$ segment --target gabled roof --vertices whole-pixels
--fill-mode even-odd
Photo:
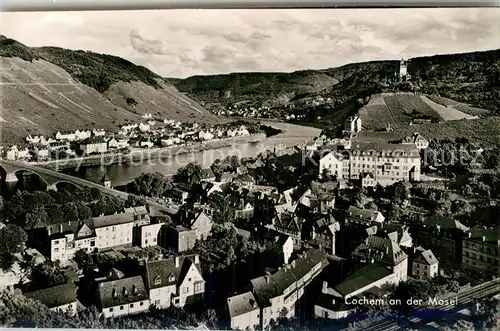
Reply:
[[[146,280],[148,289],[154,289],[174,285],[182,283],[184,277],[191,265],[195,265],[201,275],[201,272],[199,265],[194,264],[195,260],[195,255],[191,255],[187,256],[179,256],[179,265],[176,269],[175,262],[175,258],[146,262]],[[154,281],[158,279],[158,283]]]
[[[258,303],[261,308],[266,307],[270,305],[270,299],[274,298],[283,294],[285,290],[295,282],[301,279],[315,266],[321,262],[323,266],[328,263],[324,254],[317,250],[310,249],[292,263],[282,268],[272,275],[268,275],[252,279],[251,282],[252,288]]]
[[[117,214],[105,215],[93,218],[91,221],[91,223],[94,229],[104,227],[122,224],[129,223],[134,221],[134,214],[132,213],[115,213]]]
[[[441,228],[442,229],[455,229],[460,230],[465,232],[470,230],[469,229],[469,228],[458,221],[445,216],[433,215],[425,220],[423,224],[427,226],[437,226]]]
[[[144,282],[141,276],[135,276],[133,277],[123,278],[99,283],[98,288],[100,302],[101,308],[106,308],[147,300],[148,298],[148,294],[145,287]]]
[[[498,228],[489,228],[478,226],[474,226],[470,231],[470,238],[471,240],[488,242],[489,243],[493,243],[500,246],[500,229]]]
[[[378,263],[371,263],[367,265],[356,271],[345,279],[343,282],[335,287],[335,290],[341,294],[341,295],[346,296],[352,293],[361,288],[365,287],[378,281],[392,274],[390,270],[384,266]]]
[[[49,308],[53,308],[72,303],[76,302],[76,286],[72,283],[68,283],[30,292],[23,294],[28,298],[40,301],[43,304]]]
[[[421,263],[422,264],[433,265],[438,263],[439,262],[433,253],[429,248],[428,250],[422,251],[420,251],[418,255],[414,258],[413,262]]]
[[[361,258],[370,259],[374,258],[375,260],[384,262],[391,265],[396,265],[407,258],[407,255],[402,251],[397,243],[387,238],[383,238],[378,236],[368,236],[366,240],[357,247],[353,253],[353,255],[363,257]]]
[[[259,310],[259,307],[254,296],[252,292],[247,292],[242,294],[227,298],[227,303],[230,317],[233,318],[233,317],[242,315],[255,310]]]
[[[353,219],[360,219],[364,221],[370,222],[375,220],[379,214],[382,214],[380,212],[367,209],[362,209],[354,206],[350,206],[347,211],[350,218]]]

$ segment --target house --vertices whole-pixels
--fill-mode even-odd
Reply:
[[[344,155],[336,152],[330,152],[322,157],[319,161],[319,176],[322,177],[326,173],[330,175],[335,176],[338,178],[343,178],[344,176],[343,169],[344,171],[344,162],[345,158]]]
[[[284,260],[284,264],[285,264],[289,263],[294,249],[294,244],[293,239],[289,236],[281,234],[275,237],[275,243],[278,247],[282,249]]]
[[[181,205],[182,205],[186,202],[189,197],[191,193],[191,191],[183,187],[179,186],[180,187],[175,187],[171,190],[169,192],[170,198],[175,202]]]
[[[39,301],[53,311],[62,312],[67,312],[73,315],[77,313],[77,307],[76,286],[71,282],[68,283],[47,288],[30,292],[24,293],[24,296],[30,299]]]
[[[255,184],[255,180],[251,175],[247,174],[243,175],[238,175],[233,181],[233,182],[242,187],[247,187],[245,188],[251,189],[254,184]]]
[[[375,234],[379,234],[380,236],[388,238],[397,244],[401,247],[409,248],[413,247],[413,239],[409,231],[409,226],[403,224],[393,223],[384,224],[382,228],[377,227],[375,230]]]
[[[336,252],[336,234],[340,229],[340,224],[335,219],[332,214],[327,216],[323,216],[319,219],[313,222],[310,237],[306,240],[308,244],[317,249],[327,254],[335,256]]]
[[[288,312],[287,317],[295,317],[295,303],[304,295],[307,285],[319,275],[328,262],[323,253],[313,249],[309,249],[297,258],[286,265],[273,274],[268,274],[251,280],[251,291],[254,295],[260,310],[260,321],[251,321],[245,326],[252,327],[257,324],[263,329],[272,323],[271,320],[276,321],[283,309],[286,308]]]
[[[6,159],[12,161],[14,161],[18,159],[18,149],[16,145],[12,145],[9,150],[6,151]]]
[[[60,133],[62,132],[57,132],[55,136],[55,137],[57,140],[61,140],[74,141],[76,138],[75,133],[66,132]]]
[[[431,250],[426,250],[421,247],[415,248],[415,255],[412,262],[412,276],[416,278],[423,279],[427,279],[432,278],[438,275],[439,267],[439,262],[436,258]]]
[[[179,256],[169,259],[146,262],[146,277],[147,287],[152,306],[154,304],[157,308],[164,309],[173,306],[181,308],[186,305],[198,302],[203,300],[205,291],[205,281],[202,276],[199,259],[198,255],[191,255],[187,256]]]
[[[192,211],[181,209],[179,212],[177,225],[171,226],[169,229],[169,241],[172,248],[178,252],[182,252],[193,248],[196,240],[202,240],[210,234],[213,224],[212,219],[202,210],[196,209]]]
[[[436,253],[438,259],[443,263],[448,263],[457,264],[462,263],[463,249],[464,240],[468,237],[469,228],[465,226],[458,221],[444,216],[435,215],[426,219],[423,224],[423,227],[418,231],[417,240],[417,245],[430,249]]]
[[[101,137],[105,136],[106,132],[105,130],[101,129],[96,129],[92,130],[92,132],[93,136],[97,137]]]
[[[137,233],[145,235],[152,232],[142,231],[141,227],[148,226],[150,223],[149,215],[144,215],[143,209],[147,211],[144,207],[135,207],[134,210],[141,212],[131,212],[131,211],[109,215],[103,215],[89,220],[81,221],[72,221],[46,226],[45,231],[49,245],[47,255],[51,261],[65,261],[73,258],[75,252],[81,249],[89,253],[96,250],[127,244],[133,244]],[[146,238],[141,237],[135,240],[136,243],[144,243]]]
[[[101,185],[107,188],[111,188],[111,181],[107,175],[107,172],[102,178],[100,182]]]
[[[345,130],[352,133],[356,133],[362,130],[361,121],[359,114],[354,115],[356,116],[349,116],[346,120],[344,126],[344,130]]]
[[[253,205],[249,202],[245,204],[242,200],[237,206],[233,208],[235,218],[249,219],[253,217],[254,213],[254,209]]]
[[[412,135],[404,138],[402,142],[404,144],[413,144],[420,150],[426,149],[429,145],[429,141],[423,137],[423,136],[418,133],[415,133]]]
[[[108,149],[117,149],[119,148],[119,144],[117,140],[116,141],[115,137],[113,137],[107,142],[108,144]]]
[[[105,318],[141,313],[149,310],[150,302],[148,294],[142,276],[135,276],[133,277],[128,277],[99,282],[97,288],[99,301],[98,306]]]
[[[365,226],[371,226],[373,225],[382,226],[386,218],[378,211],[355,207],[356,206],[350,206],[347,211],[346,220],[346,225],[355,224]]]
[[[377,184],[374,176],[373,173],[369,172],[362,174],[361,181],[362,179],[361,185],[363,188],[370,187],[375,187],[376,185]]]
[[[106,153],[107,151],[108,146],[106,140],[102,137],[98,137],[94,136],[86,139],[80,143],[79,147],[81,152],[85,155],[87,155],[95,153]]]
[[[147,124],[140,123],[138,127],[140,131],[145,132],[151,131],[150,130],[150,126],[151,125]]]
[[[321,318],[336,319],[345,318],[357,308],[357,305],[351,303],[353,297],[362,298],[364,293],[371,293],[378,295],[383,292],[382,287],[387,284],[397,284],[397,280],[393,272],[381,263],[375,262],[366,265],[347,276],[341,284],[334,286],[329,286],[328,282],[323,282],[323,286],[321,294],[315,303],[314,310],[314,315]]]
[[[479,226],[475,226],[468,232],[466,237],[463,242],[462,251],[462,265],[466,268],[481,272],[486,275],[498,276],[500,271],[500,257],[499,253],[500,247],[500,234],[499,229],[493,228],[488,228]]]
[[[230,320],[230,325],[231,329],[236,330],[245,330],[247,327],[252,330],[257,328],[260,324],[260,308],[258,305],[253,293],[251,292],[247,292],[242,294],[231,297],[227,299],[227,309],[229,314]]]
[[[76,130],[75,133],[75,140],[79,141],[80,140],[84,140],[91,137],[91,131],[89,130],[85,130],[79,131],[81,130]]]

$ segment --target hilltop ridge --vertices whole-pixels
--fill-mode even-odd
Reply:
[[[198,103],[181,93],[168,81],[146,68],[119,57],[80,50],[71,50],[55,47],[29,47],[15,40],[2,36],[0,40],[0,55],[2,63],[0,67],[0,79],[2,98],[0,120],[0,142],[5,143],[20,143],[28,134],[38,133],[50,135],[58,131],[92,128],[101,128],[114,132],[120,124],[140,122],[142,114],[151,113],[153,117],[209,123],[218,121],[217,117],[211,114]]]

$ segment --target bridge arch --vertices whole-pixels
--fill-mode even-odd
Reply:
[[[79,185],[75,183],[68,180],[61,179],[61,180],[56,181],[51,184],[51,187],[54,188],[58,189],[58,185],[61,184],[68,185],[73,187],[79,190],[82,190],[82,187]]]
[[[19,168],[12,171],[10,174],[11,177],[14,176],[17,178],[19,178],[18,176],[24,174],[22,173],[27,173],[31,175],[36,175],[41,181],[41,182],[45,184],[45,185],[47,189],[50,185],[44,177],[38,173],[34,171],[27,169],[23,168]]]

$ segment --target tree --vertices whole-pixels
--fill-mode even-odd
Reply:
[[[225,196],[219,193],[220,192],[216,192],[210,196],[210,202],[214,209],[214,213],[212,218],[215,223],[222,224],[228,222],[233,223],[235,215],[233,209],[232,209],[230,200]]]
[[[176,181],[181,182],[187,182],[189,178],[190,178],[196,173],[199,175],[201,173],[202,167],[197,163],[190,163],[183,167],[179,168],[175,176]]]
[[[26,232],[20,227],[16,225],[12,224],[7,224],[6,226],[0,229],[0,252],[4,253],[8,253],[12,254],[20,252],[24,243],[26,242],[28,238]]]
[[[39,288],[44,288],[51,287],[67,283],[69,279],[65,272],[61,268],[58,263],[50,261],[45,262],[37,265],[32,269],[31,273],[30,278],[35,286]]]

